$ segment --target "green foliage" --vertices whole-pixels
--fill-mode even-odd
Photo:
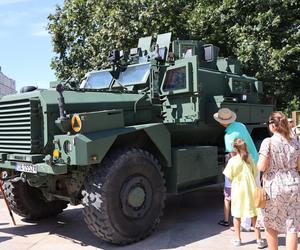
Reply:
[[[295,93],[299,97],[300,90],[299,86],[300,72],[300,2],[295,0],[268,0],[264,1],[260,0],[227,0],[223,1],[219,0],[209,1],[201,0],[197,5],[192,14],[189,22],[189,26],[192,34],[205,40],[219,45],[221,49],[221,53],[225,56],[233,55],[237,56],[244,66],[244,72],[250,75],[254,75],[265,83],[265,89],[267,96],[271,97],[279,108],[287,107],[289,101]]]
[[[52,62],[52,66],[59,78],[67,78],[71,76],[77,79],[81,78],[87,71],[101,68],[107,64],[107,57],[108,51],[115,48],[126,49],[136,46],[138,38],[158,33],[172,32],[174,38],[195,38],[220,46],[222,56],[236,56],[244,66],[244,72],[260,79],[265,83],[266,96],[272,99],[279,108],[287,108],[294,95],[299,99],[300,87],[300,2],[295,0],[155,0],[66,0],[63,7],[58,6],[55,13],[49,16],[50,22],[48,28],[51,34],[56,55]]]
[[[63,7],[57,6],[55,13],[49,16],[50,22],[48,26],[53,42],[56,56],[52,61],[52,67],[56,72],[58,78],[64,79],[71,76],[76,79],[81,78],[87,71],[98,69],[106,65],[108,52],[112,49],[128,49],[136,46],[139,37],[151,35],[155,33],[161,33],[172,32],[173,36],[178,37],[184,37],[188,34],[185,22],[194,0],[157,0],[157,1],[145,0],[66,0]]]
[[[289,117],[293,116],[292,115],[292,111],[295,111],[300,110],[300,101],[299,96],[294,95],[292,99],[291,100],[287,102],[287,107],[282,111]]]

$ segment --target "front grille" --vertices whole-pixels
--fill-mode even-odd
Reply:
[[[28,100],[20,100],[5,102],[0,102],[0,152],[9,153],[33,153],[37,151],[40,143],[38,138],[33,138],[37,136],[36,130],[33,134],[34,121],[35,123],[39,120],[34,117],[38,114],[37,105],[36,101],[32,101]]]

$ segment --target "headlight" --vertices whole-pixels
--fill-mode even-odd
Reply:
[[[72,150],[72,145],[70,141],[68,140],[66,140],[63,145],[64,152],[67,154],[69,154]]]

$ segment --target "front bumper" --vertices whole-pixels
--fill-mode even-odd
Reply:
[[[67,173],[67,165],[65,164],[63,164],[49,165],[44,162],[40,163],[36,163],[32,164],[36,170],[36,172],[31,172],[21,171],[23,172],[35,174],[39,173],[56,175],[65,174]],[[6,169],[19,171],[17,169],[18,164],[20,164],[20,162],[5,160],[7,161],[4,161],[0,162],[0,170],[4,170]]]

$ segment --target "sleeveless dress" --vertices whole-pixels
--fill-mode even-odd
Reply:
[[[266,138],[262,143],[259,153],[267,157],[271,158],[269,166],[264,175],[265,189],[268,196],[266,204],[264,219],[265,227],[274,229],[281,233],[289,232],[292,233],[296,233],[300,231],[300,177],[297,168],[297,159],[300,155],[300,145],[295,138],[288,142],[282,135],[276,133],[270,138]]]

